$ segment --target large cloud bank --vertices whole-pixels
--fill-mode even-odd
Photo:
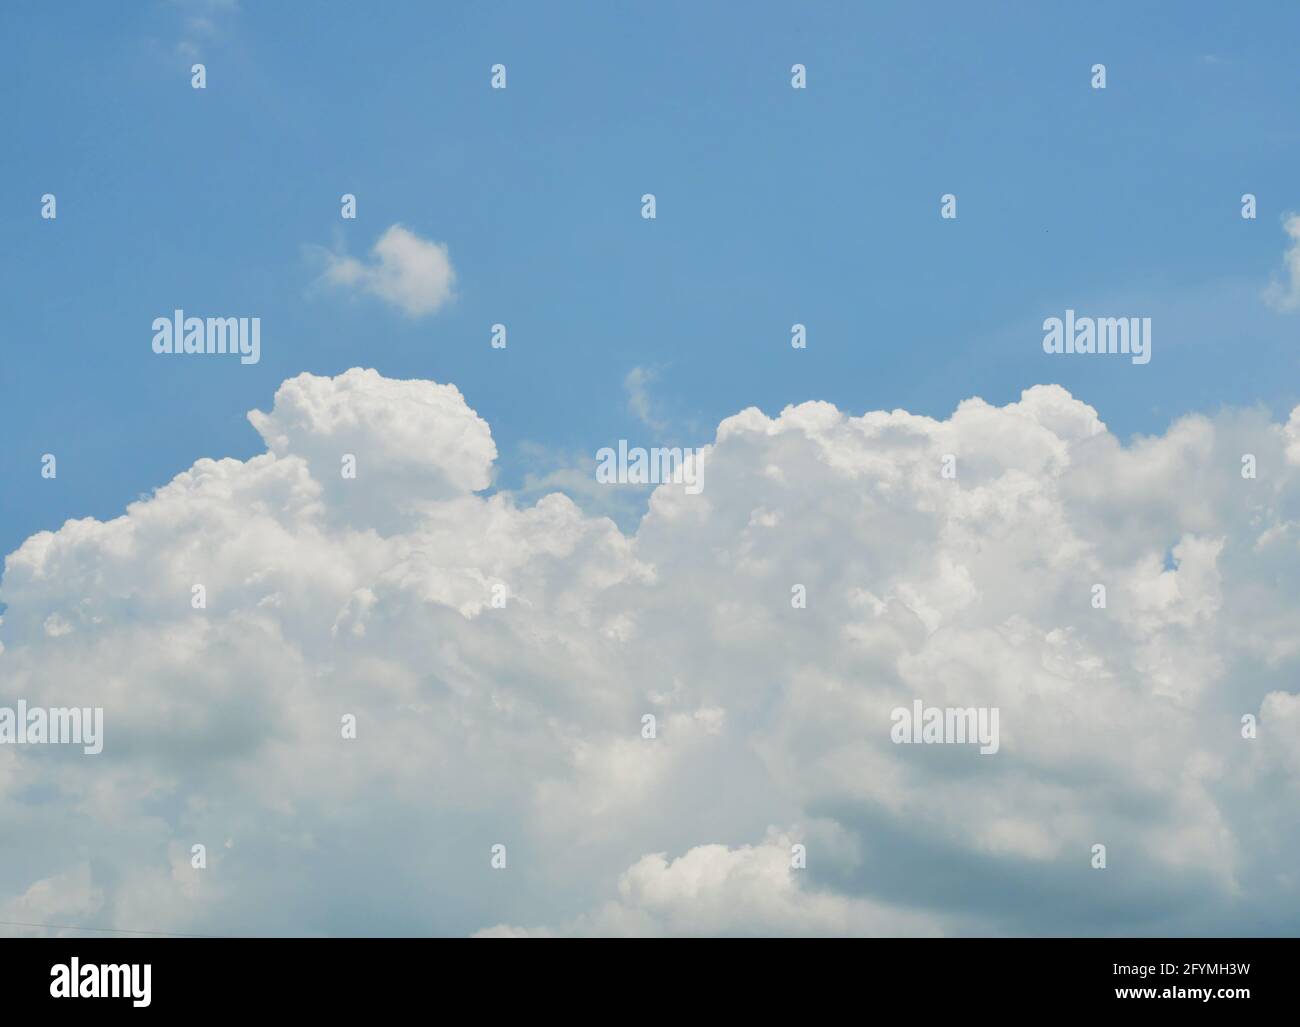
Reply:
[[[506,492],[485,496],[496,451],[488,428],[453,387],[353,370],[332,379],[303,375],[282,384],[271,412],[249,415],[268,451],[248,461],[204,459],[109,523],[86,519],[31,537],[4,562],[1,701],[105,707],[105,751],[92,757],[71,746],[0,746],[0,920],[208,934],[815,934],[1300,932],[1300,905],[1300,412],[1282,426],[1256,410],[1182,419],[1163,436],[1120,445],[1089,407],[1056,386],[1037,387],[1002,409],[971,399],[942,422],[897,411],[851,416],[815,401],[769,416],[749,408],[719,425],[699,496],[663,485],[633,537],[556,493],[523,507]],[[891,743],[891,710],[920,698],[930,705],[999,708],[1000,749]],[[206,845],[207,868],[191,867],[192,845]],[[1244,714],[1258,718],[1258,738],[1242,738]],[[793,845],[806,847],[807,868],[791,868]],[[1106,869],[1090,865],[1095,844],[1107,846]],[[1258,477],[1242,477],[1242,454],[1254,455]],[[643,715],[657,717],[657,737],[642,738]],[[791,605],[793,585],[806,587],[807,608]],[[506,846],[505,869],[489,865],[496,844]],[[343,716],[356,716],[356,739],[342,737]],[[944,454],[956,456],[956,478],[941,475]],[[1106,585],[1106,608],[1093,607],[1093,585]],[[194,585],[206,588],[206,609],[192,608]]]

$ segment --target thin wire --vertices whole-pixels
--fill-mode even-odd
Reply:
[[[59,925],[17,922],[0,920],[0,926],[16,926],[57,930],[91,931],[103,933],[129,934],[182,938],[200,938],[208,936],[180,934],[152,931],[138,931],[119,929],[84,927],[68,925]]]

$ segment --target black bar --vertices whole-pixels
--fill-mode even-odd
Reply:
[[[636,1012],[667,1019],[712,1012],[732,1018],[741,1011],[803,1016],[828,1015],[836,1006],[864,1015],[958,1013],[989,1016],[1008,1012],[1119,1011],[1126,1007],[1138,1015],[1238,1017],[1267,1010],[1294,1011],[1297,939],[1172,939],[562,940],[519,942],[449,939],[180,939],[60,938],[0,940],[0,973],[7,1012],[38,1015],[117,1016],[225,1015],[252,1012],[300,1016],[393,1013],[417,1008],[440,1019],[494,1021],[501,1015],[583,1014],[614,1021]],[[70,985],[74,964],[81,990],[119,990],[119,997],[55,997],[51,992]],[[135,977],[101,968],[133,964]],[[145,994],[144,965],[149,966],[147,1005],[135,1005]]]

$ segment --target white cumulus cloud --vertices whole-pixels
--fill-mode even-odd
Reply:
[[[434,313],[452,299],[456,277],[446,244],[426,240],[397,223],[387,229],[372,248],[370,261],[364,261],[344,254],[324,253],[326,264],[323,280],[331,285],[372,295],[395,306],[409,316],[418,317]]]
[[[1257,409],[1183,418],[1161,435],[1121,444],[1087,405],[1056,386],[1035,387],[1002,408],[972,398],[942,421],[897,410],[850,415],[824,402],[735,414],[717,427],[703,493],[661,485],[630,535],[555,492],[528,501],[489,490],[496,451],[489,428],[455,387],[353,370],[333,378],[303,374],[282,384],[269,411],[250,414],[267,450],[248,460],[202,459],[113,520],[79,519],[31,537],[4,559],[0,667],[6,702],[104,707],[104,748],[0,745],[0,814],[21,856],[0,861],[0,902],[13,920],[197,934],[558,934],[1297,933],[1300,898],[1292,853],[1300,842],[1300,412],[1281,425]],[[891,743],[891,710],[919,699],[930,705],[999,709],[1000,749]],[[1089,866],[1093,845],[1107,845],[1107,869]],[[192,845],[206,845],[207,869],[191,867]],[[807,868],[789,866],[793,844],[806,846]],[[492,846],[506,846],[507,868],[491,868]],[[1241,477],[1245,453],[1256,456],[1258,477]],[[941,476],[944,454],[956,456],[957,478]],[[1258,738],[1242,737],[1243,716],[1257,718]]]

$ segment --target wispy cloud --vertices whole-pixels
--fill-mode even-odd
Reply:
[[[169,0],[171,7],[180,13],[183,19],[182,37],[176,45],[177,53],[188,59],[199,58],[202,45],[218,37],[221,33],[225,21],[239,12],[239,0]]]
[[[629,411],[646,425],[656,430],[662,430],[666,425],[654,416],[648,389],[650,385],[658,379],[658,372],[637,366],[633,368],[624,379],[624,388],[628,396],[627,406]]]
[[[1284,278],[1280,280],[1275,279],[1265,290],[1264,298],[1268,305],[1279,311],[1289,312],[1300,309],[1300,214],[1288,213],[1283,220],[1283,228],[1293,241],[1284,254]]]
[[[625,532],[632,533],[645,512],[652,486],[629,484],[603,484],[596,481],[594,474],[595,461],[591,453],[565,452],[525,440],[518,447],[519,455],[528,466],[518,487],[501,490],[521,503],[534,503],[547,494],[561,492],[568,496],[588,515],[609,517]]]

